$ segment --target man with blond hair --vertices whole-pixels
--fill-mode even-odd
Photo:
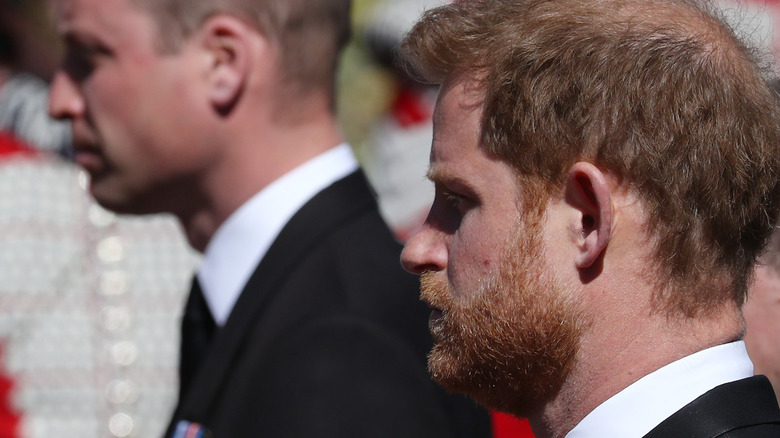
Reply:
[[[367,183],[337,125],[335,111],[335,73],[339,53],[350,35],[349,0],[55,0],[57,27],[65,43],[64,61],[52,82],[50,114],[72,121],[75,159],[91,175],[90,190],[100,204],[115,211],[140,214],[170,211],[179,218],[192,246],[205,254],[182,318],[181,396],[167,436],[262,437],[448,437],[485,436],[490,432],[487,417],[468,400],[446,395],[430,380],[424,365],[429,344],[425,308],[417,302],[413,277],[403,272],[397,262],[400,248],[381,219]]]
[[[780,108],[751,53],[704,3],[680,0],[463,0],[431,11],[412,29],[403,47],[407,68],[430,82],[442,84],[435,115],[429,174],[437,193],[425,225],[407,242],[401,259],[406,269],[421,275],[422,298],[433,308],[429,325],[435,340],[428,364],[434,378],[448,389],[468,394],[486,406],[528,418],[537,437],[780,437],[780,411],[767,378],[754,374],[742,340],[744,323],[741,311],[755,260],[769,237],[780,210]]]

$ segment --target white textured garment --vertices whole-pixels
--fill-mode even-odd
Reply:
[[[53,159],[0,157],[0,362],[3,374],[14,380],[10,400],[21,416],[21,436],[29,438],[74,437],[154,437],[162,435],[177,397],[180,313],[198,257],[185,242],[177,222],[170,216],[140,217],[119,217],[98,207],[85,192],[87,175],[72,164]]]

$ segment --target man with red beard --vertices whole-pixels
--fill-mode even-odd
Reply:
[[[755,376],[742,339],[744,328],[742,312],[753,265],[771,233],[780,207],[780,107],[753,54],[706,3],[680,0],[463,0],[428,12],[409,34],[402,48],[408,68],[423,79],[442,85],[436,108],[429,174],[437,192],[426,222],[406,245],[401,261],[408,270],[421,275],[422,298],[431,306],[430,328],[436,343],[428,359],[432,376],[447,389],[468,394],[486,406],[529,419],[537,437],[780,437],[780,411],[767,378]]]

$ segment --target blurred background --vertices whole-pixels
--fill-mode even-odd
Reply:
[[[10,42],[0,38],[0,61],[12,81],[0,88],[0,159],[0,438],[31,437],[156,437],[162,433],[176,398],[179,316],[199,256],[188,247],[175,220],[168,216],[122,218],[102,209],[88,197],[86,175],[68,161],[69,127],[45,119],[46,85],[59,60],[60,46],[52,27],[46,0],[0,0],[0,33],[11,36]],[[382,212],[400,240],[407,238],[425,217],[433,192],[425,179],[432,128],[431,117],[437,89],[414,81],[393,67],[393,49],[422,11],[447,0],[353,0],[354,39],[346,49],[341,67],[338,106],[344,132],[378,193]],[[780,0],[718,0],[743,33],[766,51],[767,61],[773,60],[778,47],[774,29],[780,21]],[[496,415],[496,438],[531,436],[524,422]]]

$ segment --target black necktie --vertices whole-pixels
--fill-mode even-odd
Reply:
[[[184,398],[206,354],[211,338],[215,331],[216,325],[204,297],[196,276],[193,280],[192,286],[182,319],[181,348],[180,364],[179,368],[180,376],[180,390],[179,394],[180,400]]]

